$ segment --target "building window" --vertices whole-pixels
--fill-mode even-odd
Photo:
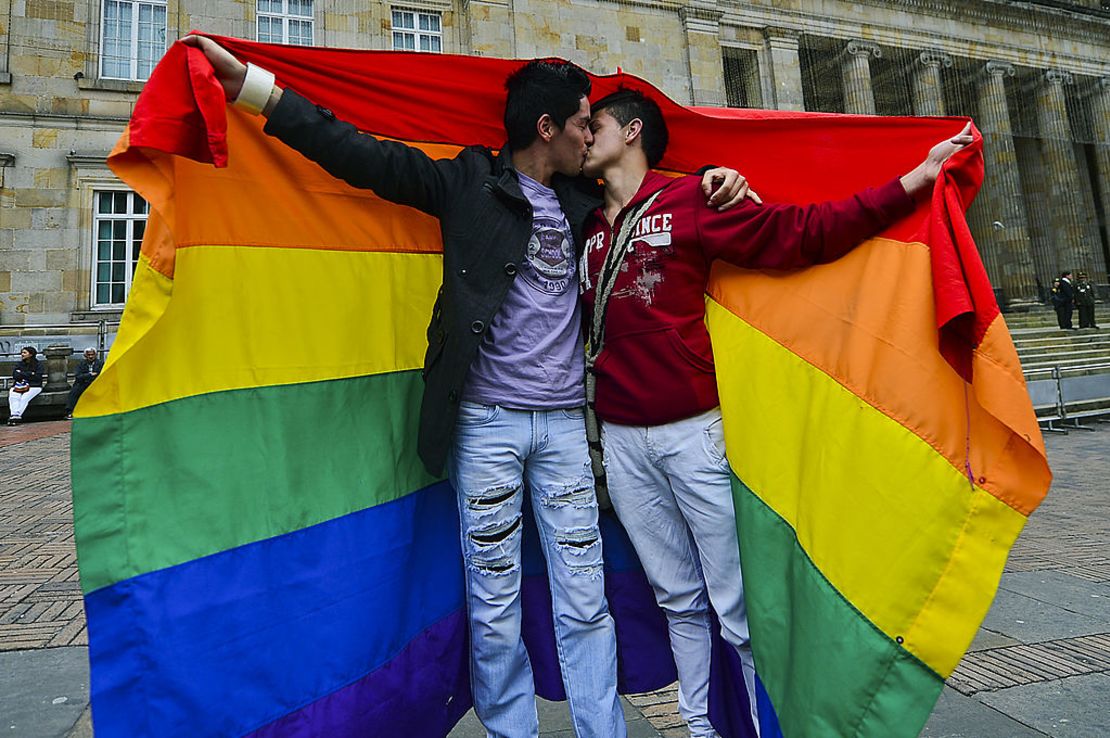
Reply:
[[[166,49],[166,4],[164,0],[104,0],[101,28],[101,78],[132,80],[146,80]]]
[[[313,45],[313,0],[257,0],[257,41],[262,42],[309,46]]]
[[[426,12],[401,8],[392,8],[392,29],[393,49],[403,51],[442,52],[442,35],[441,14],[434,12]]]
[[[136,193],[128,191],[95,191],[94,198],[93,241],[94,245],[92,307],[122,307],[126,300],[140,251],[148,213],[148,203]]]
[[[726,95],[728,107],[747,108],[761,108],[762,102],[757,51],[732,47],[724,47],[722,60]]]

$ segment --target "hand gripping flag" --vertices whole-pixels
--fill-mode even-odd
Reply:
[[[470,706],[457,515],[452,490],[424,472],[414,453],[425,327],[440,279],[441,241],[434,219],[345,185],[262,133],[262,120],[229,109],[201,52],[176,43],[156,68],[109,163],[151,206],[125,317],[104,370],[77,406],[72,452],[76,535],[89,631],[93,714],[97,736],[443,736]],[[983,176],[979,139],[948,164],[928,204],[837,262],[794,273],[751,272],[718,265],[707,298],[734,485],[738,529],[766,734],[805,736],[915,736],[990,605],[1007,551],[1050,483],[1045,454],[1014,350],[963,218]],[[963,121],[687,109],[632,76],[595,77],[595,96],[628,84],[659,99],[673,134],[664,168],[682,172],[716,162],[743,170],[765,198],[802,203],[840,197],[908,170]],[[368,132],[409,142],[433,156],[450,156],[466,144],[500,145],[504,78],[519,62],[479,58],[286,47],[220,39],[231,51]],[[604,517],[607,592],[617,625],[621,691],[657,689],[675,679],[664,623],[617,521]],[[562,698],[542,565],[534,547],[525,557],[525,634],[541,696]],[[716,649],[710,709],[722,735],[746,735],[741,684],[728,648]]]

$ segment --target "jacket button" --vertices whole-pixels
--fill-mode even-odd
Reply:
[[[471,327],[472,332],[476,334],[480,334],[484,329],[485,325],[481,320],[476,320],[472,322]]]
[[[517,272],[517,266],[513,263],[507,263],[504,267],[504,272],[509,276],[515,276]]]
[[[451,392],[450,390],[448,397],[451,402],[455,402],[458,400],[458,396],[456,391],[452,390]]]
[[[458,272],[460,276],[465,276],[469,273],[468,272],[466,268],[461,268]]]
[[[335,119],[334,113],[329,109],[319,104],[316,109],[321,116],[329,120]]]

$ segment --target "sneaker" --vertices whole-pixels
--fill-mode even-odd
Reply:
[[[71,420],[73,419],[73,415],[71,414],[67,414],[65,417],[66,420]]]

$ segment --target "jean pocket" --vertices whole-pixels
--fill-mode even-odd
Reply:
[[[584,420],[585,414],[585,410],[583,406],[579,406],[571,408],[565,408],[560,410],[563,416],[569,419],[579,421]]]
[[[703,444],[706,455],[714,465],[728,471],[730,468],[727,456],[723,430],[723,419],[718,415],[706,426],[703,432]]]
[[[459,424],[471,427],[485,425],[490,423],[495,420],[499,413],[499,406],[495,405],[488,405],[464,401],[460,401],[457,420]]]

